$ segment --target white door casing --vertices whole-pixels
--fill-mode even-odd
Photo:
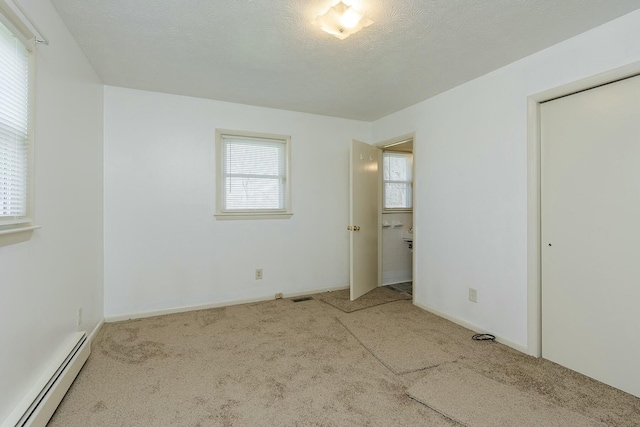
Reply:
[[[354,140],[351,145],[350,166],[350,220],[349,229],[350,239],[350,299],[354,300],[377,287],[378,283],[378,213],[379,203],[378,199],[379,171],[379,148]]]
[[[640,318],[638,306],[640,302],[640,77],[635,77],[542,104],[540,108],[541,127],[542,327],[542,357],[640,397],[640,370],[636,367],[640,356]]]

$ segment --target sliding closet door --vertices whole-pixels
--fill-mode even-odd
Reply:
[[[640,397],[640,211],[640,77],[635,77],[545,103],[541,106],[542,264],[542,351],[543,357]]]

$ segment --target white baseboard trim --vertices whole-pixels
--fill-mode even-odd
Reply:
[[[223,307],[274,300],[276,295],[274,294],[268,296],[264,295],[259,297],[233,300],[228,300],[204,304],[177,307],[173,308],[146,311],[127,314],[109,316],[105,317],[104,322],[111,323],[128,320],[152,317],[163,315],[172,314]],[[325,292],[329,292],[347,289],[349,289],[349,285],[342,285],[336,287],[313,289],[297,292],[283,293],[283,298],[291,298]]]
[[[510,340],[500,336],[479,326],[472,323],[444,313],[426,305],[419,303],[414,300],[413,304],[418,307],[424,310],[471,330],[477,333],[489,333],[495,336],[497,342],[499,342],[525,354],[529,354],[527,346],[518,344]]]
[[[105,322],[104,317],[96,326],[91,333],[88,338],[89,342],[89,344],[92,344],[95,338]]]

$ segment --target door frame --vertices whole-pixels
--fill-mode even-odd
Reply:
[[[414,132],[380,141],[373,145],[379,149],[379,164],[382,165],[383,148],[387,146],[404,142],[408,140],[413,140],[413,148],[412,153],[414,161],[412,163],[412,177],[413,181],[412,196],[413,197],[412,218],[413,232],[415,237],[416,227],[416,205],[415,201],[416,187],[416,164],[415,160],[416,146],[416,134]],[[379,193],[378,214],[378,286],[382,286],[382,223],[383,219],[382,215],[383,211],[383,183],[382,170],[379,170],[379,182],[378,189]],[[412,260],[412,282],[415,284],[416,271],[415,254],[415,250],[411,254]],[[412,302],[415,302],[415,285],[412,294]]]
[[[540,134],[540,104],[554,99],[570,95],[638,75],[640,75],[640,60],[627,65],[531,95],[527,99],[527,354],[536,357],[542,357],[542,329],[541,296],[542,287],[541,272],[542,262],[541,249],[541,175],[540,152],[541,145]]]

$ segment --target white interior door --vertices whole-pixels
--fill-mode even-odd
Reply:
[[[640,397],[640,270],[640,76],[548,102],[541,106],[542,282],[542,354],[545,358]]]
[[[350,268],[350,299],[354,300],[377,287],[378,283],[378,223],[379,149],[373,146],[353,140],[351,148],[350,165]]]

